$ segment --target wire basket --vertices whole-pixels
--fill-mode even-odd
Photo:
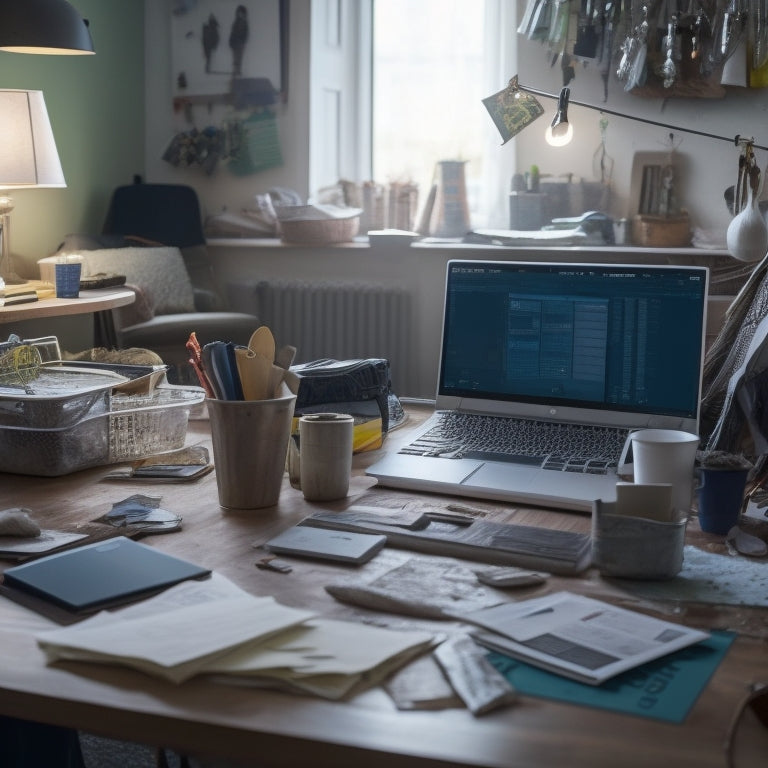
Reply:
[[[109,463],[136,459],[177,449],[184,446],[190,410],[204,401],[205,393],[201,388],[166,385],[156,387],[150,394],[121,396],[117,394],[113,395],[111,412],[109,416]]]

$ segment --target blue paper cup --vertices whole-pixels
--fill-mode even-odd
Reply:
[[[81,267],[81,262],[64,262],[55,264],[55,289],[57,298],[79,298]]]

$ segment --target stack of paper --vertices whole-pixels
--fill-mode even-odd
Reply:
[[[507,603],[464,614],[462,619],[491,631],[476,631],[471,634],[482,645],[552,672],[592,685],[597,685],[623,672],[709,638],[709,633],[655,618],[572,593],[561,592],[514,603]]]
[[[205,581],[186,581],[154,597],[116,612],[102,612],[75,625],[39,634],[36,639],[50,663],[66,659],[128,666],[179,684],[195,675],[211,674],[223,682],[284,688],[336,699],[365,684],[371,685],[434,643],[433,635],[423,632],[400,632],[354,623],[317,619],[312,612],[280,605],[271,597],[254,597],[217,574]]]

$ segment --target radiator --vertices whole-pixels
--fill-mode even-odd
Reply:
[[[408,382],[408,372],[414,369],[410,364],[411,302],[410,293],[400,288],[350,282],[321,282],[266,280],[255,285],[255,311],[261,321],[272,329],[278,346],[289,344],[298,348],[295,362],[300,363],[325,358],[337,359],[384,358],[389,360],[393,392],[403,395],[415,391],[415,383]]]

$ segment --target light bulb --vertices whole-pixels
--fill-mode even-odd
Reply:
[[[567,145],[572,140],[573,134],[573,128],[570,122],[558,122],[555,126],[550,125],[546,130],[545,135],[545,139],[550,146],[557,147],[561,147]]]
[[[565,87],[561,90],[558,100],[558,106],[556,114],[545,134],[545,138],[548,144],[555,147],[563,146],[567,144],[571,141],[573,134],[573,130],[568,120],[567,113],[567,109],[569,101],[569,88]]]

